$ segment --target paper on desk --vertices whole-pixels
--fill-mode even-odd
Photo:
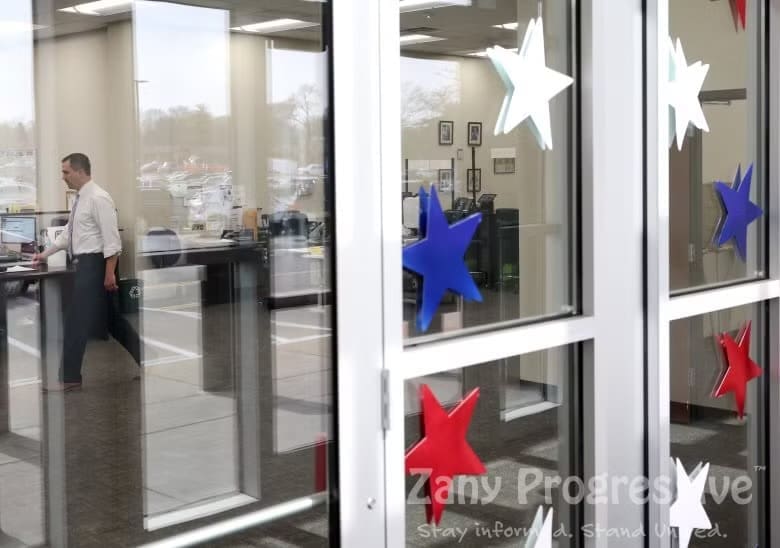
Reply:
[[[31,268],[30,268],[22,266],[16,265],[18,266],[13,266],[6,269],[6,272],[18,272],[31,271],[35,269]]]

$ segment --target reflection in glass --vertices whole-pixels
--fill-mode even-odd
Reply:
[[[136,219],[140,252],[137,259],[143,291],[141,314],[147,362],[144,375],[146,487],[146,529],[155,530],[235,508],[271,505],[327,489],[325,453],[331,434],[332,407],[331,330],[329,296],[330,222],[325,154],[326,58],[319,44],[319,24],[313,23],[270,38],[258,33],[244,13],[178,5],[156,5],[134,10],[139,139],[138,195],[142,206]],[[159,54],[174,33],[178,45]],[[311,516],[316,523],[323,520],[321,508]],[[327,527],[317,526],[327,539]]]
[[[17,212],[24,208],[35,208],[37,196],[35,184],[36,180],[36,146],[34,134],[35,106],[33,95],[34,76],[33,35],[34,29],[30,2],[22,0],[10,0],[0,5],[0,64],[4,71],[3,84],[0,88],[0,211]]]
[[[765,345],[764,307],[751,305],[671,322],[670,341],[671,353],[670,368],[671,458],[679,458],[689,474],[700,462],[710,463],[709,478],[704,491],[704,507],[717,534],[708,538],[693,536],[690,546],[734,546],[737,538],[739,545],[763,546],[767,540],[763,537],[766,530],[764,518],[765,474],[759,471],[765,464],[766,441],[763,433],[766,422],[765,385],[768,373]],[[750,356],[763,370],[763,374],[747,383],[744,419],[739,419],[735,394],[731,392],[715,397],[729,364],[719,338],[726,334],[739,343],[739,333],[751,321]],[[724,486],[742,487],[741,497],[735,498],[731,489],[723,499],[719,494],[724,492]]]
[[[409,449],[421,439],[423,419],[420,404],[420,386],[426,384],[448,413],[474,388],[479,388],[479,396],[467,434],[467,441],[488,470],[483,476],[455,476],[439,528],[465,531],[461,540],[434,535],[432,526],[426,522],[424,500],[425,492],[419,489],[422,475],[407,476],[407,546],[452,546],[521,545],[539,506],[554,510],[553,530],[558,529],[576,537],[576,497],[565,499],[561,485],[569,477],[576,479],[579,463],[573,449],[577,444],[575,437],[579,429],[574,404],[579,384],[574,348],[555,348],[498,362],[481,364],[456,371],[413,379],[406,382],[406,444]],[[500,538],[489,539],[483,530],[502,530]],[[556,538],[559,547],[570,546],[574,541],[561,536]],[[537,394],[546,394],[550,405],[538,406]],[[503,537],[505,530],[512,538]],[[572,479],[564,485],[571,487]]]
[[[118,311],[138,334],[142,349],[141,369],[117,342],[97,329],[84,357],[84,388],[78,393],[40,395],[41,361],[56,370],[59,357],[45,351],[38,338],[58,336],[48,321],[62,318],[55,304],[37,286],[6,288],[10,340],[9,424],[0,438],[0,545],[139,546],[216,521],[297,499],[310,500],[314,509],[212,544],[267,543],[326,545],[330,539],[327,497],[334,408],[330,262],[331,227],[327,132],[327,59],[322,32],[323,4],[318,2],[277,1],[273,13],[261,6],[249,10],[219,2],[131,2],[109,13],[89,14],[62,3],[16,0],[0,3],[0,59],[9,72],[0,91],[0,209],[32,208],[40,228],[62,227],[68,218],[66,189],[60,180],[60,157],[79,151],[92,158],[93,178],[111,194],[117,207],[123,248],[119,261]],[[306,20],[295,27],[255,25],[275,18]]]
[[[450,292],[444,297],[429,328],[423,332],[416,327],[421,282],[417,274],[403,272],[404,336],[412,338],[512,321],[571,314],[577,307],[571,276],[573,271],[572,206],[575,202],[572,182],[574,90],[572,86],[549,101],[554,148],[543,152],[528,121],[506,134],[494,135],[494,129],[506,95],[506,86],[485,52],[486,47],[499,46],[516,53],[530,22],[539,14],[537,3],[501,1],[485,5],[443,5],[430,12],[436,23],[427,40],[412,38],[413,30],[401,32],[401,90],[402,164],[401,198],[403,203],[402,230],[404,245],[411,245],[421,237],[419,191],[435,185],[448,223],[452,224],[479,210],[484,216],[466,251],[464,261],[481,294],[483,302],[465,301]],[[571,15],[567,4],[543,3],[546,66],[565,74],[574,74],[570,28]],[[401,12],[401,29],[429,29],[425,12]],[[481,134],[469,140],[469,127],[482,127]]]
[[[6,309],[3,314],[6,322],[2,336],[7,338],[7,363],[3,365],[1,383],[3,408],[0,412],[0,545],[30,546],[43,544],[46,539],[44,469],[46,462],[44,457],[45,415],[41,395],[40,324],[37,286],[19,282],[6,282],[0,290],[4,292]],[[0,3],[0,66],[4,67],[3,83],[0,87],[0,213],[37,209],[35,127],[33,25],[32,7],[28,1],[12,0]],[[2,255],[20,250],[18,245],[3,243]]]
[[[231,349],[211,338],[203,323],[230,321],[230,302],[213,303],[204,319],[202,284],[207,275],[202,264],[182,264],[158,273],[154,259],[174,259],[164,255],[147,256],[151,250],[162,253],[166,244],[176,249],[196,246],[218,238],[229,226],[233,208],[243,205],[234,195],[227,136],[229,125],[229,15],[228,11],[165,3],[141,2],[134,8],[135,81],[139,113],[140,147],[138,238],[142,246],[139,262],[143,291],[140,301],[144,350],[145,485],[147,528],[154,529],[173,520],[158,517],[173,510],[220,501],[230,506],[255,499],[240,497],[236,397],[232,369],[214,363],[227,357]],[[169,207],[162,207],[162,196]]]
[[[745,29],[736,33],[731,11],[728,7],[706,2],[672,2],[670,6],[670,35],[681,39],[689,64],[699,61],[710,65],[699,97],[709,129],[707,133],[689,126],[681,151],[674,144],[670,149],[669,171],[670,209],[670,287],[672,291],[681,291],[764,277],[766,272],[766,259],[763,242],[767,225],[765,179],[761,155],[764,127],[756,114],[763,100],[759,84],[762,52],[758,20],[752,16],[760,10],[760,1],[747,5],[751,18]],[[717,181],[732,187],[738,170],[744,175],[752,164],[753,169],[750,200],[766,212],[747,226],[746,258],[739,257],[733,239],[718,245],[719,223],[725,216],[725,210],[716,191]],[[704,19],[712,22],[711,32],[702,33],[699,22]]]

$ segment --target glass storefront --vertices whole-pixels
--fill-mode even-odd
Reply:
[[[778,11],[770,0],[338,0],[5,0],[0,3],[0,413],[0,546],[279,546],[647,546],[777,546],[776,425],[780,408],[777,366],[780,353],[780,249],[777,139],[780,115]],[[117,290],[84,298],[86,264],[101,252],[55,248],[85,216],[113,223],[83,190],[90,180],[110,195],[122,249],[115,272]],[[73,363],[80,363],[81,381],[72,381]],[[34,254],[52,249],[42,267]],[[82,360],[77,342],[89,338]]]
[[[334,333],[331,270],[332,181],[329,169],[329,56],[325,31],[328,6],[320,2],[280,1],[271,6],[248,2],[56,2],[14,0],[0,4],[0,55],[11,77],[3,80],[0,114],[0,205],[3,225],[2,258],[9,266],[28,259],[33,246],[50,244],[51,231],[68,223],[77,196],[60,181],[61,158],[76,151],[90,157],[92,180],[109,193],[116,208],[122,244],[116,292],[106,313],[124,326],[120,334],[97,322],[82,362],[80,390],[64,393],[44,390],[57,380],[62,335],[52,335],[57,319],[65,318],[65,339],[74,332],[66,323],[82,321],[72,287],[78,273],[67,269],[64,250],[48,258],[51,277],[6,283],[8,339],[5,419],[0,444],[0,524],[4,539],[16,546],[136,546],[222,520],[292,504],[299,509],[280,513],[271,527],[247,531],[226,544],[263,542],[328,544],[330,537],[331,454],[335,451]],[[30,242],[7,238],[6,218],[35,226]]]

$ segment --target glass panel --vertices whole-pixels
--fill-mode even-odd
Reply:
[[[700,61],[709,66],[701,90],[688,90],[689,94],[698,95],[706,124],[693,115],[697,122],[680,125],[681,150],[678,146],[676,115],[672,117],[669,175],[670,189],[670,289],[677,292],[694,288],[710,287],[747,279],[763,278],[766,274],[765,234],[767,216],[761,212],[766,209],[765,172],[760,152],[764,136],[764,124],[759,114],[763,98],[761,91],[761,32],[754,13],[748,13],[747,29],[736,28],[729,4],[701,2],[670,2],[670,36],[676,42],[678,38],[689,69],[681,66],[680,71],[696,71],[695,62]],[[749,192],[744,199],[733,201],[736,175],[740,172],[740,188]],[[747,10],[758,13],[761,2],[748,2]],[[705,33],[701,24],[702,20],[711,21]],[[726,214],[730,204],[733,211],[730,219]],[[746,202],[748,197],[760,210]],[[743,208],[747,214],[740,219]]]
[[[734,546],[737,538],[740,545],[753,546],[766,546],[765,495],[766,467],[766,388],[768,369],[766,354],[765,305],[750,305],[672,322],[670,327],[671,343],[670,375],[671,458],[680,460],[688,475],[701,463],[709,463],[708,477],[704,490],[704,507],[712,526],[711,530],[699,530],[694,533],[690,546]],[[742,365],[738,358],[740,354],[749,356],[761,370],[758,378],[746,375],[747,383],[738,380]],[[746,387],[743,419],[739,418],[739,391],[731,388]],[[753,366],[745,362],[745,371],[749,372]],[[750,354],[738,351],[746,345]],[[670,468],[671,477],[675,478],[675,470]],[[747,325],[751,330],[743,337]]]
[[[194,244],[226,246],[218,237],[228,226],[233,205],[243,206],[233,198],[231,152],[227,138],[230,116],[229,49],[230,45],[229,12],[223,10],[165,3],[140,2],[134,8],[133,33],[136,96],[140,128],[139,156],[142,185],[139,190],[141,206],[137,219],[141,251],[139,258],[144,290],[141,300],[144,359],[145,511],[153,528],[158,516],[186,507],[232,498],[242,493],[239,484],[237,389],[233,369],[228,367],[231,342],[220,329],[202,329],[218,319],[227,326],[231,312],[230,296],[207,306],[205,322],[202,283],[210,279],[200,261],[187,261],[166,270],[173,272],[163,280],[151,279],[158,274],[146,252],[159,238],[176,238],[184,248]],[[173,212],[146,206],[162,192],[177,206]],[[211,269],[221,271],[224,286],[230,283],[228,256]],[[196,70],[207,59],[212,70]]]
[[[406,442],[410,452],[423,439],[434,439],[441,430],[424,427],[425,422],[440,403],[449,414],[458,415],[453,409],[478,387],[479,393],[473,412],[465,416],[468,426],[466,441],[485,467],[485,474],[458,475],[448,484],[441,478],[434,479],[428,492],[425,484],[436,461],[407,456],[407,546],[520,546],[531,528],[538,508],[553,509],[552,528],[557,546],[575,546],[580,530],[577,520],[579,499],[585,491],[580,488],[578,452],[579,414],[576,410],[579,391],[579,378],[575,348],[563,347],[410,380],[406,384]],[[426,499],[445,501],[440,522],[435,525],[426,520]],[[463,454],[453,449],[461,437],[446,433],[446,451],[449,456]],[[437,401],[432,406],[422,403],[423,386],[428,387]],[[447,494],[442,489],[443,485],[449,485]]]
[[[401,65],[402,183],[404,262],[404,335],[411,339],[505,322],[573,314],[577,307],[573,232],[575,228],[574,85],[568,75],[575,74],[572,32],[572,3],[499,0],[491,2],[456,1],[435,3],[434,9],[416,10],[413,3],[401,1]],[[552,92],[532,105],[522,82],[544,78]],[[435,187],[442,212],[427,220],[427,206],[421,191],[429,192]],[[426,236],[427,223],[439,221],[440,230]],[[545,64],[551,70],[527,74],[522,72]],[[427,271],[424,257],[437,256]],[[525,40],[534,45],[517,54]],[[462,230],[452,225],[468,218]],[[478,224],[472,220],[475,214],[482,214]]]
[[[310,496],[312,510],[211,544],[329,545],[329,456],[334,449],[331,260],[332,187],[328,171],[328,55],[323,32],[328,3],[281,0],[273,2],[59,2],[14,0],[0,3],[0,59],[11,71],[0,92],[0,294],[0,333],[9,332],[0,345],[0,537],[10,545],[137,546],[220,520]],[[22,279],[3,268],[43,250],[48,262]],[[122,246],[116,270],[106,258],[115,228]],[[104,291],[116,279],[118,292]]]
[[[44,472],[43,405],[40,389],[41,374],[39,313],[35,286],[21,281],[5,281],[0,288],[2,299],[0,314],[6,329],[0,342],[5,361],[0,372],[0,485],[0,544],[42,545],[46,539]],[[34,83],[33,14],[30,2],[14,0],[0,3],[0,62],[7,72],[0,87],[0,212],[18,212],[35,206],[37,198]],[[0,218],[0,257],[7,259],[20,250],[20,246],[5,235],[7,216]]]

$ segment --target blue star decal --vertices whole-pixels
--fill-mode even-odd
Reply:
[[[734,238],[739,256],[745,262],[746,258],[746,242],[748,225],[763,214],[763,210],[757,205],[750,201],[750,190],[753,168],[751,163],[746,172],[744,178],[741,178],[741,168],[738,168],[734,182],[731,187],[722,182],[716,182],[715,189],[718,194],[725,215],[720,220],[715,234],[716,244],[719,247]]]
[[[430,194],[426,195],[424,190],[420,190],[421,210],[420,229],[424,239],[403,248],[403,267],[423,277],[421,303],[416,322],[418,330],[423,331],[427,330],[442,299],[448,290],[461,295],[466,299],[481,302],[482,297],[468,270],[464,260],[465,253],[481,220],[481,213],[476,213],[450,226],[442,210],[435,187],[432,185]]]

